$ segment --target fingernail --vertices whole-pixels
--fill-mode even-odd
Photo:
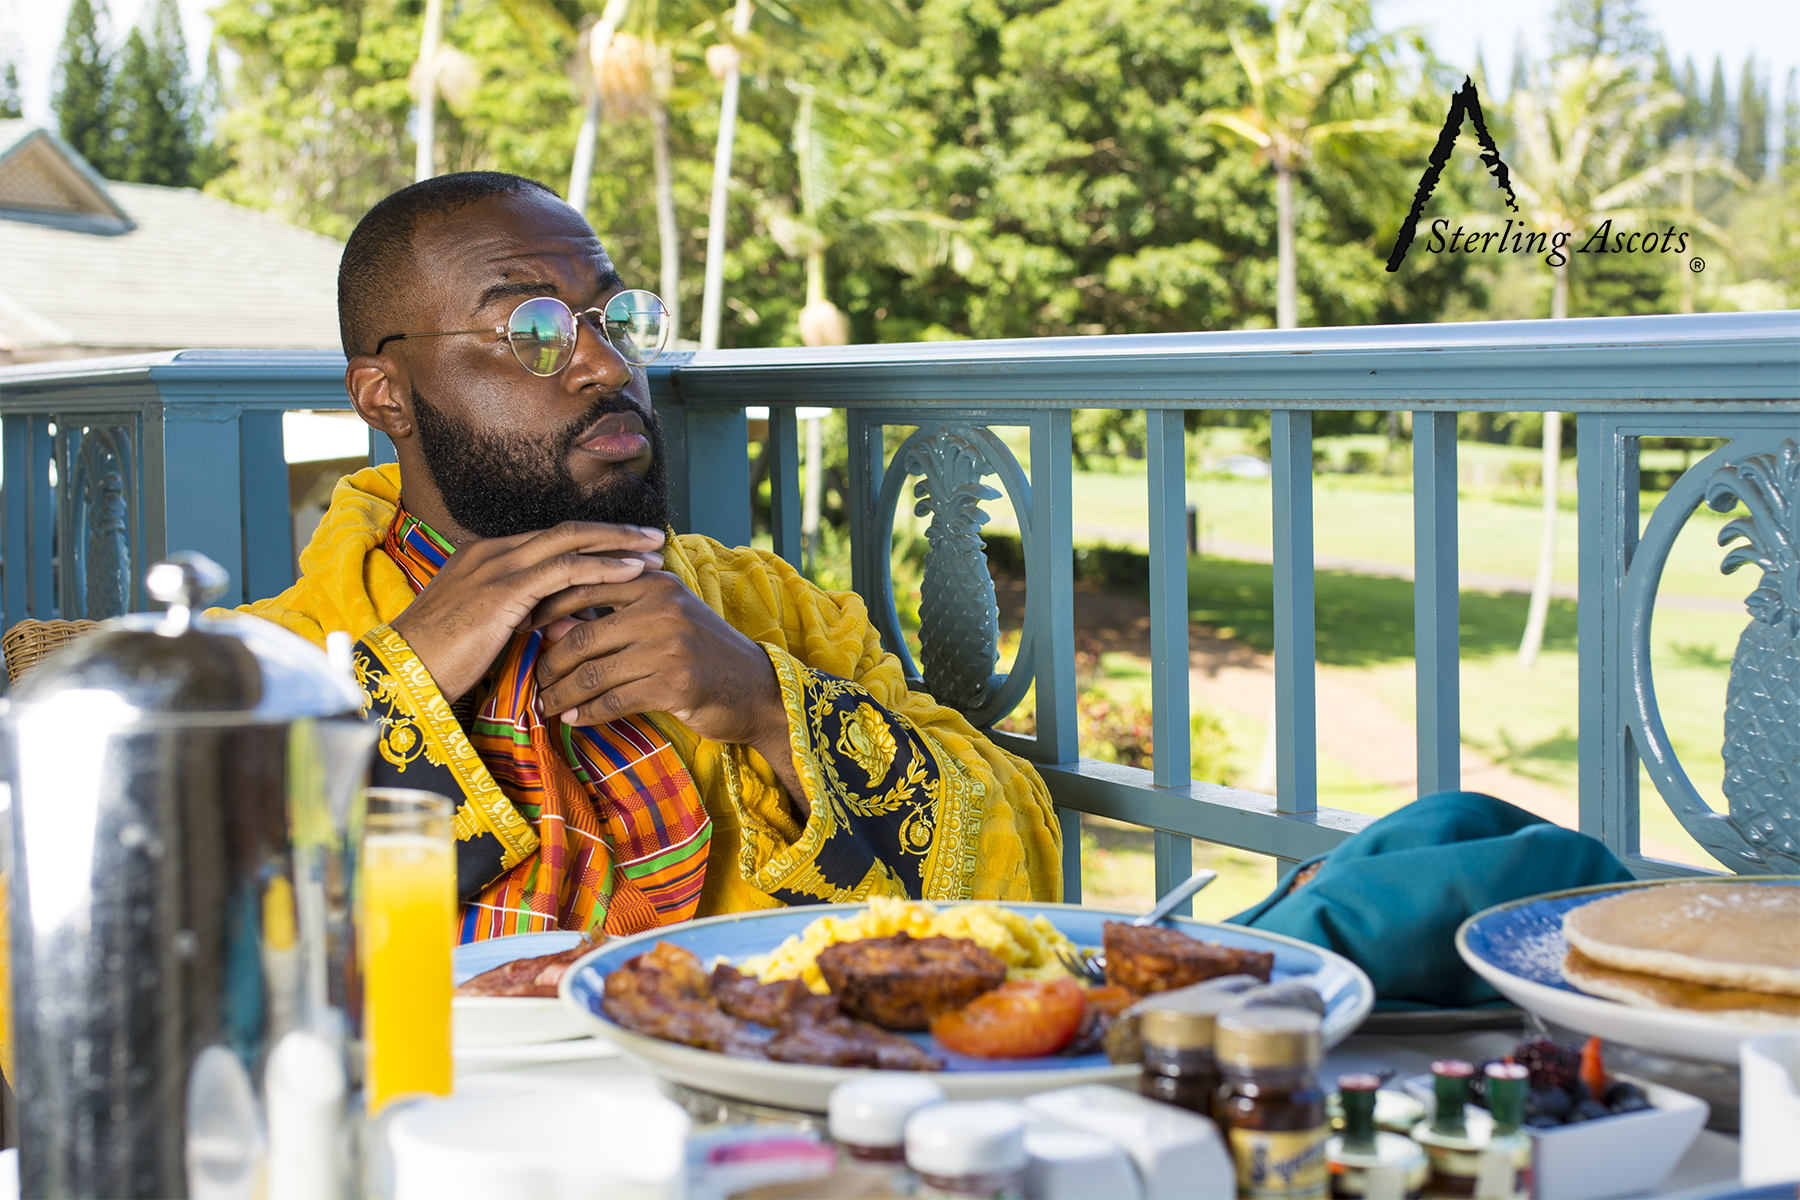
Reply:
[[[577,723],[578,711],[572,708],[561,714],[561,721],[566,725],[574,725]]]

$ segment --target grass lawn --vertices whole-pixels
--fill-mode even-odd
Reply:
[[[1464,592],[1461,596],[1463,741],[1513,770],[1577,796],[1577,712],[1579,681],[1574,601],[1552,601],[1547,622],[1544,651],[1533,671],[1521,671],[1513,654],[1529,600],[1523,595]],[[1728,664],[1747,617],[1661,606],[1652,623],[1652,673],[1670,740],[1700,794],[1723,809],[1721,739]],[[1398,716],[1414,717],[1412,589],[1407,581],[1334,571],[1316,573],[1317,656],[1320,663],[1370,669],[1373,689]],[[1190,617],[1262,649],[1273,648],[1272,568],[1265,564],[1201,557],[1190,562]],[[1692,841],[1645,780],[1641,820],[1646,837],[1689,851],[1684,861],[1707,864],[1714,861]],[[1332,805],[1377,812],[1333,796]],[[1321,794],[1329,790],[1322,765]]]

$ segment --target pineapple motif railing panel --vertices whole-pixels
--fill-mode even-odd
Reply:
[[[1772,431],[1738,437],[1688,470],[1656,508],[1626,572],[1625,592],[1632,635],[1630,662],[1633,703],[1627,723],[1633,745],[1662,798],[1690,834],[1721,863],[1736,872],[1800,874],[1800,586],[1800,442]],[[1704,800],[1674,754],[1663,721],[1651,669],[1650,630],[1658,581],[1678,533],[1703,502],[1718,512],[1731,512],[1742,501],[1749,514],[1725,523],[1717,538],[1728,548],[1720,567],[1728,574],[1747,564],[1760,568],[1761,577],[1745,602],[1750,617],[1732,660],[1723,725],[1724,790],[1729,811],[1718,813]]]
[[[904,481],[916,476],[914,515],[929,518],[920,605],[920,663],[915,664],[902,632],[893,590],[890,556],[879,559],[878,622],[888,648],[900,658],[909,678],[919,680],[936,699],[964,713],[978,727],[990,725],[1010,713],[1022,699],[1034,678],[1035,646],[1027,629],[1011,670],[1004,675],[992,673],[999,654],[998,607],[980,530],[991,518],[980,504],[1001,498],[1002,492],[982,482],[985,477],[998,476],[1018,516],[1027,563],[1030,559],[1030,483],[1008,446],[987,427],[951,420],[921,425],[890,458],[876,505],[873,546],[892,546],[894,521]]]

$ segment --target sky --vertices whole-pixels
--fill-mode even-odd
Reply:
[[[1788,71],[1800,66],[1800,4],[1792,0],[1641,0],[1653,28],[1662,33],[1677,65],[1692,54],[1705,85],[1714,55],[1723,55],[1728,85],[1735,94],[1743,60],[1752,50],[1772,73],[1774,108],[1778,114]],[[1532,57],[1541,58],[1548,52],[1548,33],[1554,0],[1506,0],[1505,4],[1474,0],[1375,0],[1378,23],[1385,28],[1420,25],[1441,60],[1471,71],[1479,44],[1494,88],[1504,89],[1515,42],[1522,39]],[[49,123],[54,58],[66,23],[69,0],[0,0],[0,53],[19,57],[27,118]],[[218,0],[178,0],[197,77],[203,68],[211,27],[205,11]],[[119,41],[147,6],[147,0],[110,0],[111,25]]]

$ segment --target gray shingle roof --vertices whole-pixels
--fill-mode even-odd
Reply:
[[[0,213],[0,355],[50,351],[57,347],[158,349],[194,347],[337,348],[336,276],[342,243],[191,189],[107,182],[104,188],[135,225],[132,231],[108,235],[72,230]],[[0,121],[0,158],[32,129]]]

